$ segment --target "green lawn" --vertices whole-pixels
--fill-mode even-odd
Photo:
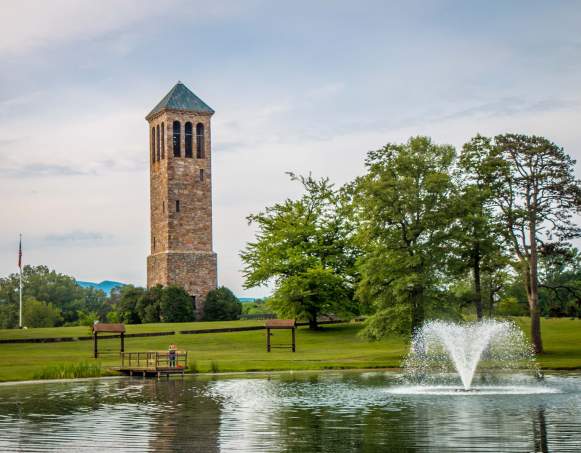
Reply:
[[[182,331],[200,329],[212,329],[228,327],[238,327],[245,326],[264,325],[264,321],[244,320],[246,321],[209,322],[165,323],[126,325],[127,333],[160,332],[165,331]],[[47,328],[32,328],[24,330],[16,329],[0,329],[0,339],[37,338],[72,337],[91,336],[91,328],[87,326],[75,326],[73,327]]]
[[[536,358],[543,368],[566,369],[581,369],[581,319],[555,318],[541,320],[541,329],[544,349],[544,353]],[[528,318],[519,318],[515,320],[519,326],[526,332],[529,337],[530,323]]]
[[[355,368],[398,367],[408,348],[404,340],[396,337],[370,343],[356,336],[362,325],[354,324],[328,325],[321,332],[311,332],[305,327],[298,328],[297,337],[297,353],[276,349],[270,353],[265,353],[265,332],[258,331],[136,338],[126,339],[126,351],[167,350],[169,343],[176,343],[180,349],[189,351],[190,362],[200,373],[213,370],[226,371],[248,371]],[[31,379],[35,373],[51,365],[91,361],[91,341],[38,344],[0,344],[0,381]],[[538,358],[542,368],[581,368],[581,320],[552,319],[543,321],[542,326],[546,353]],[[222,323],[157,324],[128,326],[128,332],[148,332],[166,330],[180,330],[260,324],[264,321],[239,321]],[[73,336],[86,335],[87,327],[74,328],[32,329],[25,331],[0,331],[0,338],[23,336]],[[274,331],[273,343],[287,343],[291,333],[283,331]],[[116,356],[112,354],[101,360],[104,366],[113,366],[119,364]],[[118,347],[118,340],[105,340],[99,343],[110,351]],[[528,319],[518,319],[518,323],[528,332]]]

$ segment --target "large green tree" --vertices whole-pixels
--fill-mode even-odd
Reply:
[[[460,189],[458,194],[456,206],[458,218],[455,233],[457,244],[451,260],[454,270],[462,272],[471,271],[473,300],[478,321],[482,319],[484,314],[484,296],[490,292],[491,276],[496,274],[509,264],[504,254],[498,225],[494,221],[491,205],[491,200],[493,193],[490,183],[490,174],[492,169],[488,154],[482,151],[490,146],[490,139],[479,135],[464,145],[458,160]],[[487,279],[488,287],[483,289],[483,277]]]
[[[51,304],[36,300],[36,299],[29,297],[23,303],[23,323],[25,326],[34,328],[41,327],[53,327],[59,324],[62,320],[61,312]]]
[[[276,289],[270,304],[281,315],[307,319],[311,329],[318,329],[317,318],[321,314],[353,312],[354,308],[352,301],[354,288],[357,277],[354,265],[357,253],[352,241],[353,227],[348,218],[342,211],[344,207],[344,195],[325,178],[318,180],[311,177],[299,177],[291,174],[291,178],[303,184],[304,194],[297,200],[288,199],[264,210],[266,211],[248,216],[249,222],[257,226],[256,240],[247,244],[241,255],[244,265],[245,287],[250,288],[271,283]]]
[[[118,292],[118,299],[114,309],[118,314],[118,319],[122,322],[129,324],[138,324],[142,322],[141,317],[143,313],[138,307],[143,305],[142,301],[147,293],[147,289],[140,287],[136,287],[133,285],[126,285],[115,291],[116,295]]]
[[[361,300],[374,306],[375,312],[368,320],[365,332],[372,338],[378,338],[392,331],[411,333],[423,323],[427,314],[437,309],[434,302],[438,300],[438,283],[447,258],[451,224],[455,217],[455,184],[452,176],[455,153],[453,146],[434,144],[429,137],[412,137],[405,144],[388,144],[379,150],[370,152],[366,160],[367,174],[356,181],[353,187],[355,208],[354,213],[360,225],[358,240],[365,253],[359,263],[361,281],[357,293]]]
[[[581,190],[579,182],[574,175],[575,161],[559,146],[543,137],[512,134],[498,135],[492,140],[475,139],[471,141],[481,154],[488,155],[487,163],[489,175],[488,182],[493,192],[491,200],[506,243],[518,259],[520,271],[527,296],[531,321],[531,337],[536,352],[543,352],[540,320],[539,289],[539,254],[542,247],[550,243],[564,243],[580,235],[580,231],[573,221],[573,215],[579,213],[581,205]]]

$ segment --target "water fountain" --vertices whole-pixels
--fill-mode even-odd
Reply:
[[[512,373],[526,371],[525,375],[530,379],[539,375],[534,353],[529,343],[520,328],[512,322],[507,321],[486,320],[462,324],[443,321],[429,321],[413,337],[409,353],[404,362],[405,375],[408,382],[434,390],[435,386],[444,391],[468,391],[483,390],[482,386],[475,390],[473,383],[477,370],[481,376],[481,379],[498,386],[498,381],[507,376],[514,380]],[[489,384],[484,390],[492,390]],[[459,378],[461,387],[457,385]]]

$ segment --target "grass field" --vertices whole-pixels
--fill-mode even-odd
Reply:
[[[362,324],[327,325],[321,332],[311,332],[305,327],[298,328],[297,337],[297,353],[276,349],[270,353],[265,352],[265,331],[257,331],[136,338],[126,338],[126,351],[167,350],[169,343],[176,343],[179,349],[189,351],[191,368],[198,372],[218,371],[222,372],[245,371],[398,367],[408,348],[404,339],[395,337],[376,342],[368,342],[357,335]],[[91,361],[92,344],[89,340],[65,343],[27,344],[0,344],[0,381],[21,380],[31,379],[50,367]],[[542,368],[581,369],[581,320],[551,319],[542,321],[543,336],[546,352],[537,358]],[[151,332],[165,330],[175,331],[193,329],[262,324],[264,321],[237,321],[235,322],[173,324],[156,324],[128,326],[128,332]],[[87,335],[88,327],[40,329],[0,331],[0,338],[77,336]],[[99,343],[111,353],[99,360],[104,367],[118,365],[118,340],[104,340]],[[275,331],[272,344],[289,342],[290,333],[283,331]],[[524,318],[516,320],[528,333],[528,320]]]
[[[136,333],[152,332],[175,331],[180,331],[198,329],[213,329],[227,327],[234,327],[264,325],[264,321],[247,320],[243,321],[209,322],[169,323],[143,324],[130,325],[126,325],[127,334]],[[0,339],[37,338],[74,337],[91,336],[91,329],[89,326],[76,326],[72,327],[48,328],[38,328],[22,330],[18,329],[0,329]]]

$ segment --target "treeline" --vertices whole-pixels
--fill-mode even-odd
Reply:
[[[167,322],[188,322],[196,320],[196,309],[193,298],[182,288],[178,286],[170,286],[164,287],[160,285],[147,289],[128,285],[112,291],[111,295],[112,305],[116,308],[108,316],[108,320],[112,322],[121,322],[132,324]],[[206,298],[202,320],[208,321],[231,320],[238,319],[242,311],[242,305],[230,289],[224,287],[220,287],[208,293]]]
[[[23,267],[23,325],[27,327],[42,327],[92,325],[94,321],[109,322],[121,322],[133,324],[163,322],[186,322],[196,320],[195,306],[192,299],[183,288],[175,286],[163,287],[159,286],[147,289],[130,285],[114,288],[108,297],[102,290],[80,287],[73,277],[58,273],[45,266],[27,266]],[[0,328],[18,328],[19,312],[19,275],[15,273],[0,279]],[[208,295],[204,312],[204,320],[227,320],[238,319],[242,310],[240,302],[229,289],[222,287],[213,291]]]
[[[91,325],[94,319],[103,319],[111,310],[110,301],[102,290],[80,287],[72,277],[59,273],[44,266],[28,266],[23,267],[23,319],[28,327],[42,327],[84,325]],[[19,314],[19,275],[15,273],[0,279],[0,328],[13,328],[18,326]]]
[[[366,173],[338,189],[327,179],[289,175],[304,186],[304,195],[296,200],[287,199],[247,218],[258,227],[256,238],[241,252],[247,288],[271,283],[276,289],[269,303],[280,314],[308,319],[312,328],[317,328],[317,316],[324,314],[368,314],[365,335],[376,339],[393,332],[410,334],[428,318],[453,318],[528,314],[531,318],[533,344],[538,352],[542,351],[540,316],[581,316],[581,276],[579,252],[568,242],[581,234],[573,216],[579,213],[581,204],[581,187],[574,175],[575,162],[557,145],[542,137],[507,134],[492,138],[476,136],[458,152],[452,146],[435,144],[429,137],[414,137],[402,144],[391,143],[378,150],[369,152],[365,161]]]

